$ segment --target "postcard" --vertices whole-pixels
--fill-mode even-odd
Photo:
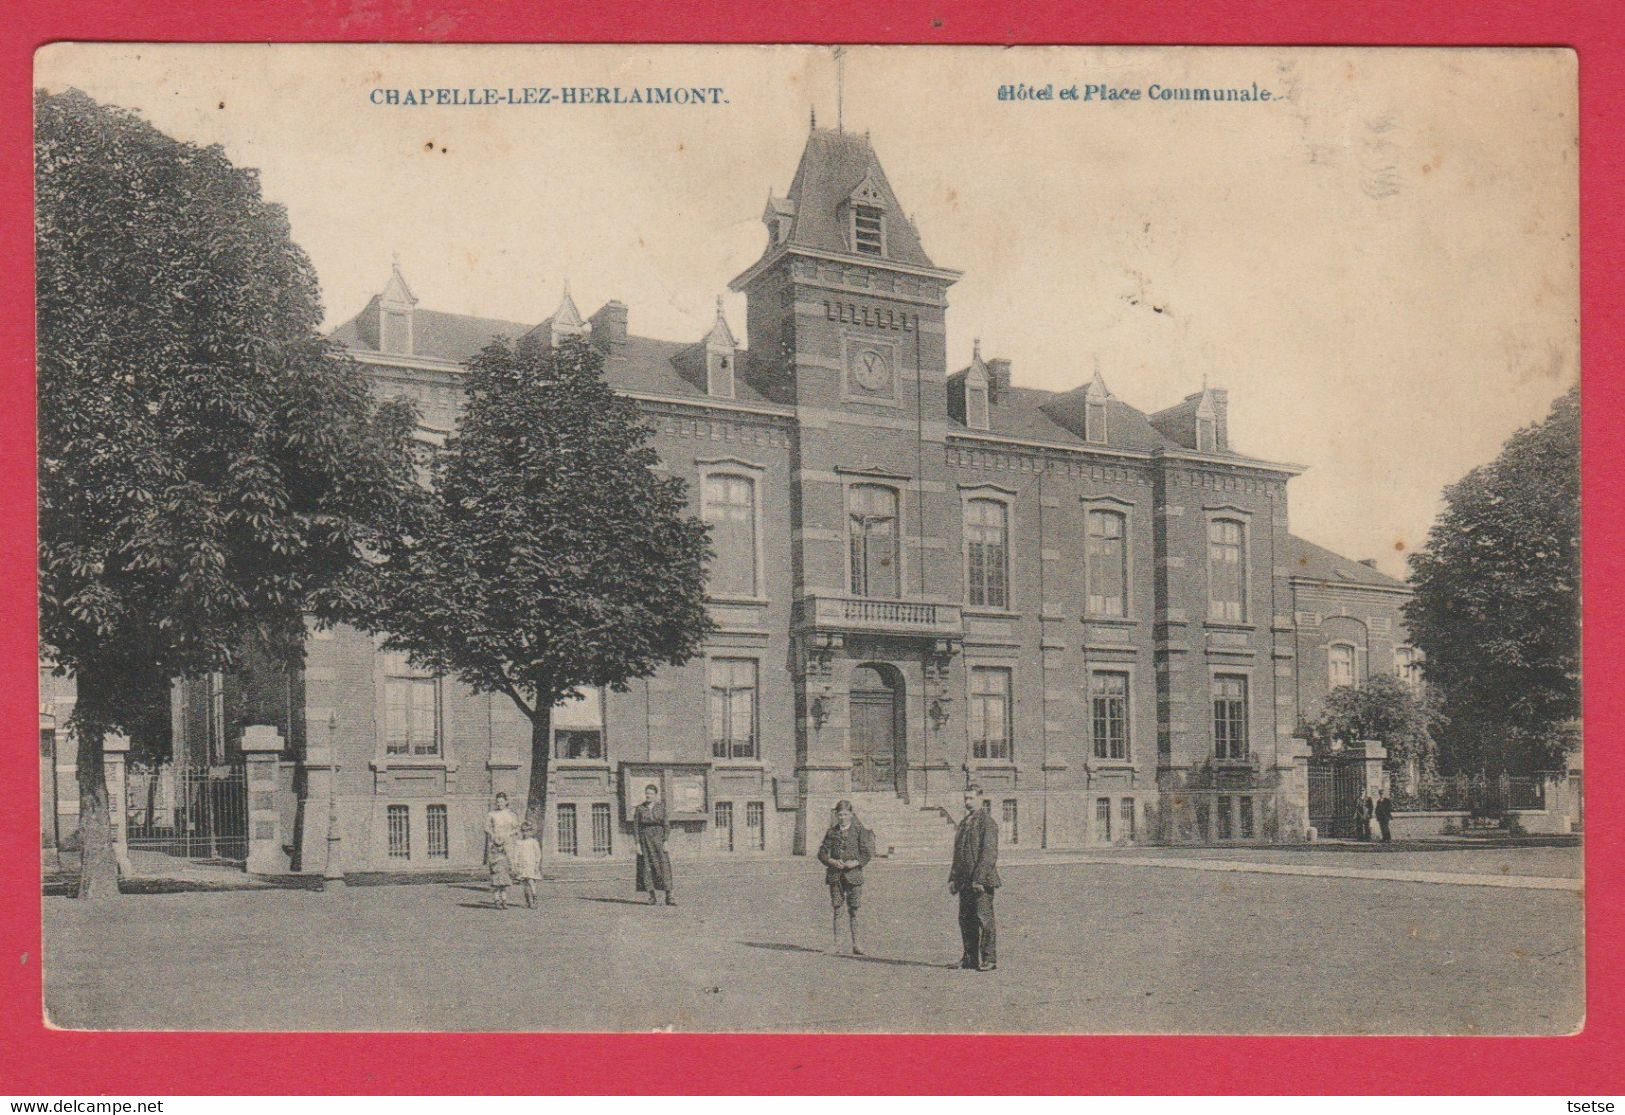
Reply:
[[[71,1030],[1570,1035],[1585,1022],[1579,633],[1578,62],[1568,49],[57,44],[36,54],[44,1017]]]

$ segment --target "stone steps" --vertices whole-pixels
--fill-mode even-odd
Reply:
[[[903,861],[936,860],[951,856],[953,825],[937,808],[923,809],[888,793],[852,795],[854,807],[861,821],[875,833],[877,857]]]

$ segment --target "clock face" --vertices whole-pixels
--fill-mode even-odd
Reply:
[[[865,350],[858,353],[854,368],[854,377],[859,385],[869,391],[883,391],[889,386],[890,372],[885,358],[879,351]]]

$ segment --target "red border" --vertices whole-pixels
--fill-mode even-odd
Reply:
[[[1606,1094],[1620,1089],[1622,1009],[1620,885],[1622,780],[1615,744],[1625,713],[1625,602],[1616,591],[1625,557],[1616,549],[1622,517],[1625,381],[1615,364],[1622,340],[1618,276],[1625,268],[1622,236],[1625,106],[1618,2],[1546,0],[1374,0],[1348,5],[1284,0],[1209,0],[1200,7],[1112,0],[1085,5],[1051,0],[999,7],[923,2],[763,5],[754,0],[690,0],[661,7],[598,3],[551,7],[493,0],[413,4],[390,0],[301,0],[273,5],[204,5],[145,0],[33,1],[11,15],[0,65],[0,124],[10,156],[0,163],[0,383],[0,567],[11,572],[0,584],[0,720],[6,727],[0,774],[9,808],[0,811],[3,844],[0,964],[15,965],[0,984],[4,1048],[0,1092],[40,1094],[279,1094],[532,1092],[859,1093],[1319,1093]],[[1587,847],[1589,1020],[1581,1036],[1553,1039],[911,1038],[640,1035],[612,1036],[85,1034],[45,1030],[40,1023],[39,894],[34,845],[35,628],[33,479],[31,185],[29,176],[31,53],[39,44],[62,39],[210,41],[704,41],[1569,45],[1579,50],[1581,83],[1587,686],[1591,823]]]

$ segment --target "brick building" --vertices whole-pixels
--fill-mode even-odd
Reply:
[[[959,370],[946,366],[947,292],[959,275],[929,257],[865,137],[814,129],[786,197],[769,199],[763,256],[731,283],[747,297],[745,349],[720,310],[709,334],[688,344],[638,337],[618,300],[584,317],[567,290],[555,315],[539,324],[473,318],[421,308],[398,267],[382,291],[334,334],[372,374],[378,393],[414,399],[429,440],[456,424],[462,363],[494,336],[550,344],[579,335],[603,352],[606,379],[643,406],[665,469],[687,481],[697,512],[714,526],[712,601],[719,629],[699,659],[633,684],[629,693],[586,694],[557,713],[546,846],[549,856],[631,856],[628,813],[648,780],[667,787],[677,858],[805,852],[838,798],[853,797],[885,848],[947,843],[946,817],[968,779],[982,786],[1013,846],[1060,848],[1149,840],[1291,840],[1306,824],[1306,747],[1294,734],[1335,680],[1404,667],[1403,584],[1290,535],[1286,486],[1300,468],[1250,457],[1230,445],[1225,391],[1207,387],[1148,415],[1115,397],[1103,372],[1062,394],[1017,386],[1009,361],[981,355]],[[292,867],[321,869],[331,807],[350,870],[473,864],[484,854],[480,825],[494,790],[521,795],[527,779],[528,724],[508,703],[414,671],[361,633],[313,633],[303,671],[252,687],[277,699],[242,702],[283,733],[277,825]]]

